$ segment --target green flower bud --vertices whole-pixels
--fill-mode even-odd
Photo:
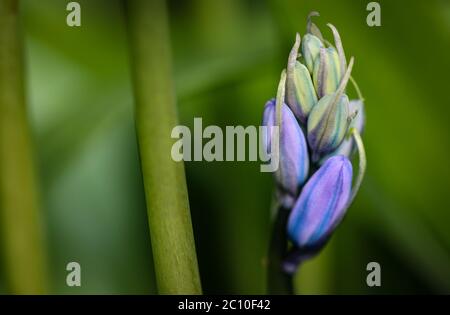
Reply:
[[[324,47],[324,46],[322,42],[319,38],[314,35],[308,33],[303,37],[301,50],[302,48],[302,54],[305,61],[305,63],[310,73],[313,73],[315,60],[316,60],[319,55],[320,49]]]
[[[310,74],[306,66],[297,61],[298,50],[300,43],[300,36],[297,34],[295,43],[290,53],[287,68],[286,95],[286,102],[300,122],[306,125],[307,118],[312,108],[318,101],[317,97]]]
[[[321,48],[319,52],[319,56],[315,60],[313,72],[313,80],[317,93],[320,98],[328,94],[334,93],[337,89],[341,80],[342,74],[342,69],[339,56],[335,48],[331,47],[326,48]]]
[[[350,117],[355,117],[350,121],[349,129],[355,128],[360,135],[363,131],[365,123],[365,117],[364,104],[362,100],[358,99],[359,100],[350,100],[349,105],[349,111]],[[337,155],[343,155],[349,158],[351,158],[356,148],[355,140],[347,134],[343,141],[336,150],[330,153],[323,157],[319,163],[321,166],[329,157]]]
[[[353,65],[353,57],[345,74],[342,79],[336,92],[323,96],[316,105],[312,109],[308,118],[307,129],[307,137],[312,153],[312,161],[317,162],[320,158],[336,149],[342,142],[349,127],[351,120],[349,112],[349,101],[347,96],[343,93],[350,76]]]
[[[328,26],[332,31],[334,37],[335,45],[339,58],[339,59],[341,70],[343,76],[347,68],[346,59],[341,39],[339,33],[335,27],[335,26],[329,23],[328,22]]]
[[[349,102],[348,96],[344,94],[340,96],[337,102],[334,102],[335,98],[335,94],[328,94],[321,99],[311,112],[308,121],[307,132],[308,130],[308,140],[313,154],[312,159],[314,162],[319,160],[320,157],[335,150],[341,143],[344,138],[349,126],[349,112],[348,108]]]

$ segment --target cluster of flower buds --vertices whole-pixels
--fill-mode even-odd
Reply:
[[[328,24],[334,38],[334,45],[324,39],[318,27],[311,21],[311,17],[319,14],[312,12],[308,18],[307,31],[302,40],[298,34],[288,59],[287,67],[283,71],[278,90],[277,98],[267,102],[263,115],[263,125],[270,127],[278,126],[280,132],[268,134],[265,139],[265,147],[268,152],[273,152],[271,146],[278,145],[279,168],[275,173],[278,201],[281,208],[290,211],[286,226],[287,234],[293,245],[293,251],[285,258],[284,268],[287,273],[293,273],[301,261],[315,254],[322,248],[344,216],[361,184],[366,164],[364,149],[360,135],[365,123],[363,100],[356,84],[359,100],[350,100],[346,93],[347,84],[351,80],[354,84],[351,74],[354,58],[347,63],[339,33],[333,25]],[[359,153],[359,171],[352,188],[353,171],[350,159],[356,147]]]

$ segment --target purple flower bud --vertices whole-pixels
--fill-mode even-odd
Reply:
[[[352,166],[349,160],[344,156],[340,155],[329,158],[309,180],[304,187],[298,199],[295,204],[288,220],[288,236],[294,242],[297,247],[305,253],[314,249],[323,244],[329,237],[341,220],[346,212],[351,193],[352,173]]]
[[[298,193],[299,186],[303,184],[308,176],[309,166],[309,161],[306,141],[303,133],[294,115],[287,105],[283,104],[281,108],[281,122],[279,148],[279,165],[278,169],[275,173],[275,179],[283,195],[281,201],[286,207],[291,207]],[[263,126],[276,126],[276,103],[274,98],[266,103],[263,116]],[[271,146],[273,142],[273,133],[269,130],[265,136],[263,144],[266,150],[269,154],[273,154]]]

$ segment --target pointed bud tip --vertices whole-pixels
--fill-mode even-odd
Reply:
[[[320,16],[320,13],[316,11],[311,11],[308,15],[307,19],[311,19],[313,17],[318,16],[316,17]]]
[[[332,24],[330,23],[325,24],[331,29],[332,29],[332,31],[336,30],[337,31],[336,27]]]

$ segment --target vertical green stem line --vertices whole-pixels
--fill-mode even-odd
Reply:
[[[277,211],[272,230],[268,258],[268,281],[267,290],[268,294],[280,294],[289,295],[293,294],[293,280],[291,275],[289,275],[282,270],[283,259],[286,257],[288,249],[288,241],[286,233],[286,227],[289,215],[289,210],[277,205]]]
[[[171,131],[178,124],[172,75],[171,60],[166,4],[164,0],[127,0],[127,23],[131,50],[135,100],[135,117],[145,191],[150,232],[158,290],[162,294],[201,294],[201,286],[195,249],[183,163],[173,161],[171,154],[172,143]]]
[[[24,72],[22,44],[19,22],[19,4],[17,0],[0,0],[0,231],[2,244],[7,276],[11,292],[18,294],[40,294],[46,292],[47,283],[46,263],[42,229],[40,223],[38,187],[34,164],[31,135],[28,123],[25,101]]]

